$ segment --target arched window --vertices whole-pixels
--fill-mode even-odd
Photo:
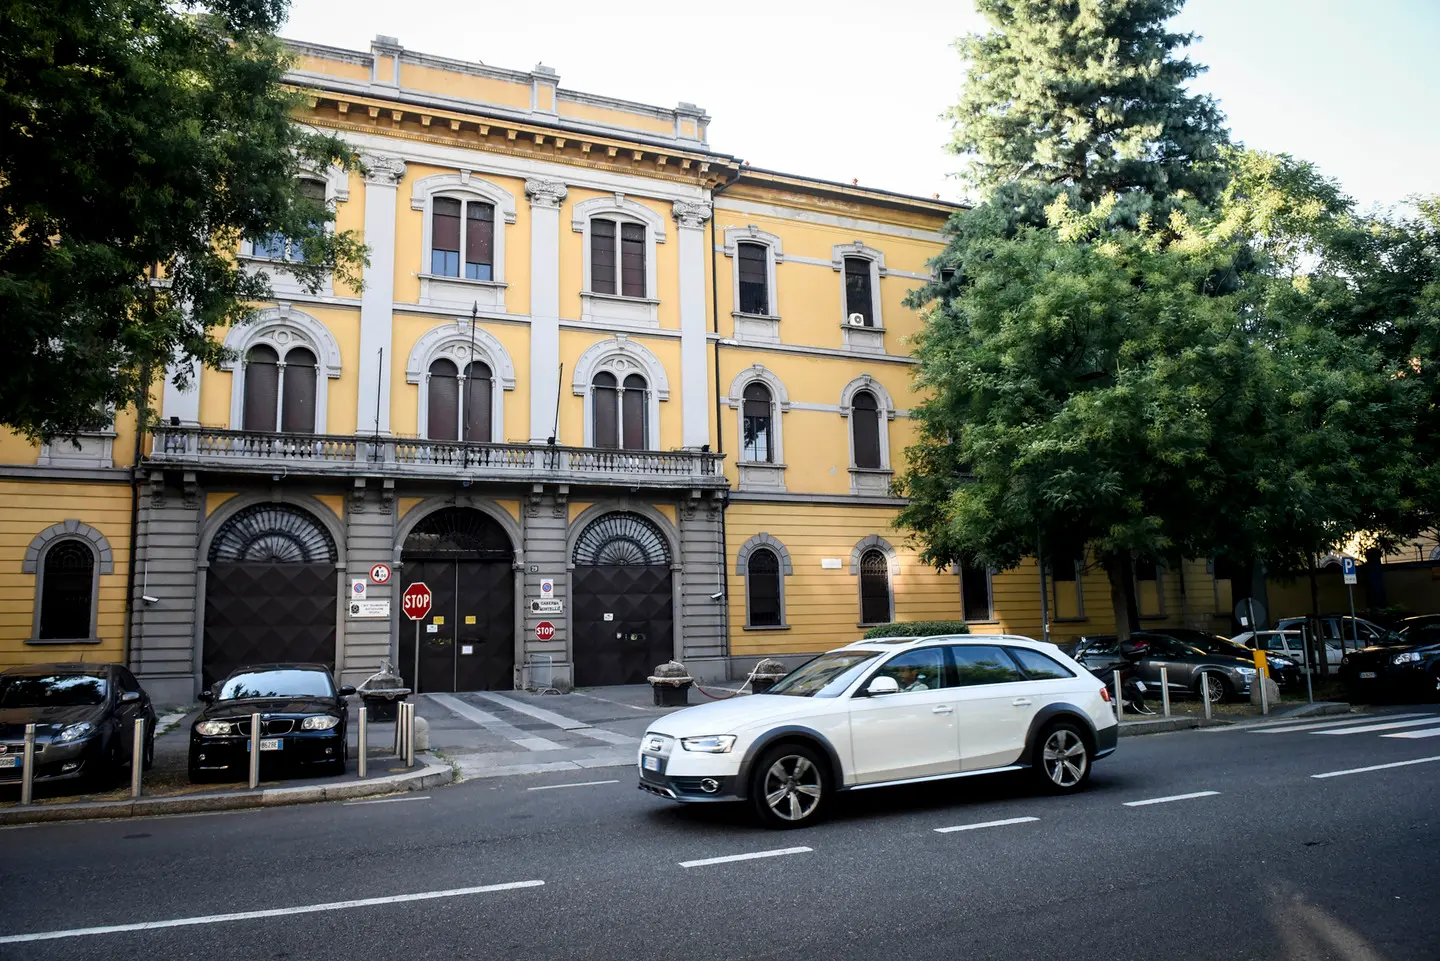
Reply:
[[[773,405],[770,391],[764,384],[757,381],[746,386],[743,393],[743,417],[742,460],[752,462],[774,462],[774,452],[772,443],[773,429]]]
[[[478,361],[467,364],[462,377],[455,363],[446,358],[438,358],[431,363],[428,374],[426,405],[426,438],[433,440],[462,440],[474,443],[489,443],[493,438],[493,397],[494,381],[491,369],[487,364]]]
[[[314,433],[316,424],[317,365],[315,355],[307,348],[297,347],[287,352],[280,372],[283,385],[281,431],[293,433]]]
[[[254,431],[275,431],[277,427],[277,416],[279,389],[279,355],[272,346],[261,344],[250,349],[245,358],[244,383],[243,429]]]
[[[870,327],[876,326],[872,285],[872,261],[859,257],[845,257],[844,262],[844,269],[847,317],[858,313],[863,319],[863,326]]]
[[[879,469],[883,467],[880,442],[880,414],[877,401],[873,393],[867,390],[861,390],[854,395],[851,402],[851,423],[853,446],[854,466],[863,469]]]
[[[450,360],[442,358],[436,360],[430,365],[428,381],[428,411],[427,438],[434,440],[458,440],[460,402],[458,368]]]
[[[51,545],[45,553],[40,591],[40,609],[38,635],[39,639],[87,639],[91,637],[95,579],[95,553],[88,544],[76,539],[65,539]]]
[[[430,273],[435,275],[488,281],[494,279],[494,229],[495,209],[492,204],[477,200],[463,200],[451,197],[438,197],[433,200],[431,223],[431,254]]]
[[[741,313],[755,315],[767,315],[771,313],[771,301],[768,285],[768,249],[764,244],[741,242],[736,245],[736,268],[738,272],[738,309]]]
[[[747,602],[747,627],[769,627],[780,626],[783,622],[781,600],[781,573],[779,559],[775,552],[767,548],[757,548],[751,552],[747,562],[746,578]]]
[[[471,362],[465,368],[464,405],[464,440],[475,443],[489,443],[492,439],[492,403],[493,379],[490,367],[482,362]]]
[[[888,624],[892,619],[889,567],[888,559],[881,550],[873,548],[863,552],[859,565],[861,604],[861,623],[866,624]]]
[[[594,445],[599,448],[620,448],[619,419],[619,398],[616,378],[612,373],[602,371],[596,374],[592,382],[594,421]]]
[[[645,380],[640,374],[630,374],[625,379],[623,385],[620,447],[629,450],[642,450],[647,449],[648,426],[647,399],[648,388]]]

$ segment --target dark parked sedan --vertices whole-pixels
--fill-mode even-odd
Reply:
[[[1339,674],[1352,696],[1380,698],[1417,698],[1432,699],[1440,697],[1440,626],[1417,617],[1405,626],[1403,641],[1397,644],[1378,645],[1347,653],[1343,658]]]
[[[270,664],[241,668],[222,681],[215,689],[201,692],[201,700],[208,704],[192,725],[189,753],[190,780],[237,779],[248,776],[251,714],[261,714],[258,746],[261,753],[261,771],[267,773],[344,773],[347,754],[347,696],[355,693],[352,687],[337,688],[327,667],[312,664]]]
[[[22,774],[25,724],[35,723],[35,782],[87,779],[96,787],[109,787],[132,758],[135,720],[145,719],[144,767],[148,768],[153,760],[156,715],[149,699],[131,672],[121,665],[62,663],[10,668],[0,673],[0,783],[20,781]]]
[[[1201,696],[1201,683],[1208,685],[1211,700],[1217,703],[1236,697],[1248,697],[1256,671],[1252,659],[1222,654],[1210,654],[1167,635],[1151,632],[1134,632],[1123,646],[1113,634],[1083,638],[1077,649],[1076,659],[1093,672],[1104,672],[1111,669],[1116,660],[1122,656],[1136,664],[1138,678],[1153,690],[1160,690],[1160,668],[1165,667],[1171,694],[1188,693]],[[1096,676],[1109,677],[1105,673]]]
[[[1230,656],[1253,662],[1253,650],[1244,644],[1213,633],[1187,628],[1166,628],[1148,633],[1166,635],[1209,654]],[[1267,667],[1272,678],[1280,688],[1287,689],[1299,684],[1303,678],[1299,662],[1279,654],[1267,654]]]

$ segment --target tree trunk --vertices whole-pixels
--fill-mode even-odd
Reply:
[[[1383,552],[1376,547],[1365,551],[1363,569],[1367,606],[1371,612],[1389,606],[1383,567]]]
[[[1317,661],[1320,677],[1328,677],[1328,659],[1319,612],[1318,579],[1314,553],[1307,555],[1308,572],[1311,600],[1311,611],[1306,623],[1306,629],[1309,635],[1309,641]]]
[[[1112,604],[1114,610],[1117,635],[1121,641],[1127,639],[1132,632],[1138,630],[1140,625],[1134,578],[1133,561],[1127,553],[1118,557],[1105,559],[1104,565],[1110,583]]]

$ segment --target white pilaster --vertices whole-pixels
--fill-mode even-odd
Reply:
[[[526,179],[526,192],[530,199],[531,225],[530,384],[530,440],[542,444],[555,428],[556,406],[560,381],[559,304],[559,259],[560,207],[567,194],[567,187],[557,180]]]
[[[397,157],[367,154],[362,157],[366,170],[364,240],[369,249],[370,263],[363,271],[364,288],[361,303],[359,378],[357,413],[357,428],[360,433],[375,431],[387,435],[390,431],[390,370],[392,365],[394,280],[396,265],[395,235],[398,185],[405,172],[405,163]]]
[[[178,358],[166,369],[162,400],[161,415],[167,422],[173,417],[178,419],[181,426],[198,426],[199,422],[201,365],[198,359],[188,361]],[[174,384],[175,373],[182,367],[188,367],[188,386],[182,390]],[[230,429],[238,428],[240,424],[229,424]]]
[[[703,202],[676,201],[672,208],[679,228],[679,279],[681,350],[682,447],[696,449],[709,443],[709,394],[706,355],[705,243],[704,222],[711,216],[711,205]]]

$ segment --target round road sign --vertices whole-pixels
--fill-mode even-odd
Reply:
[[[369,573],[370,579],[373,583],[380,584],[384,584],[388,582],[393,574],[390,567],[383,563],[378,563],[371,568]]]
[[[414,582],[407,587],[402,596],[402,609],[409,618],[416,621],[424,619],[431,609],[432,601],[431,591],[424,582]]]
[[[538,640],[545,641],[552,640],[555,634],[555,626],[550,621],[543,621],[536,625],[535,633]]]

